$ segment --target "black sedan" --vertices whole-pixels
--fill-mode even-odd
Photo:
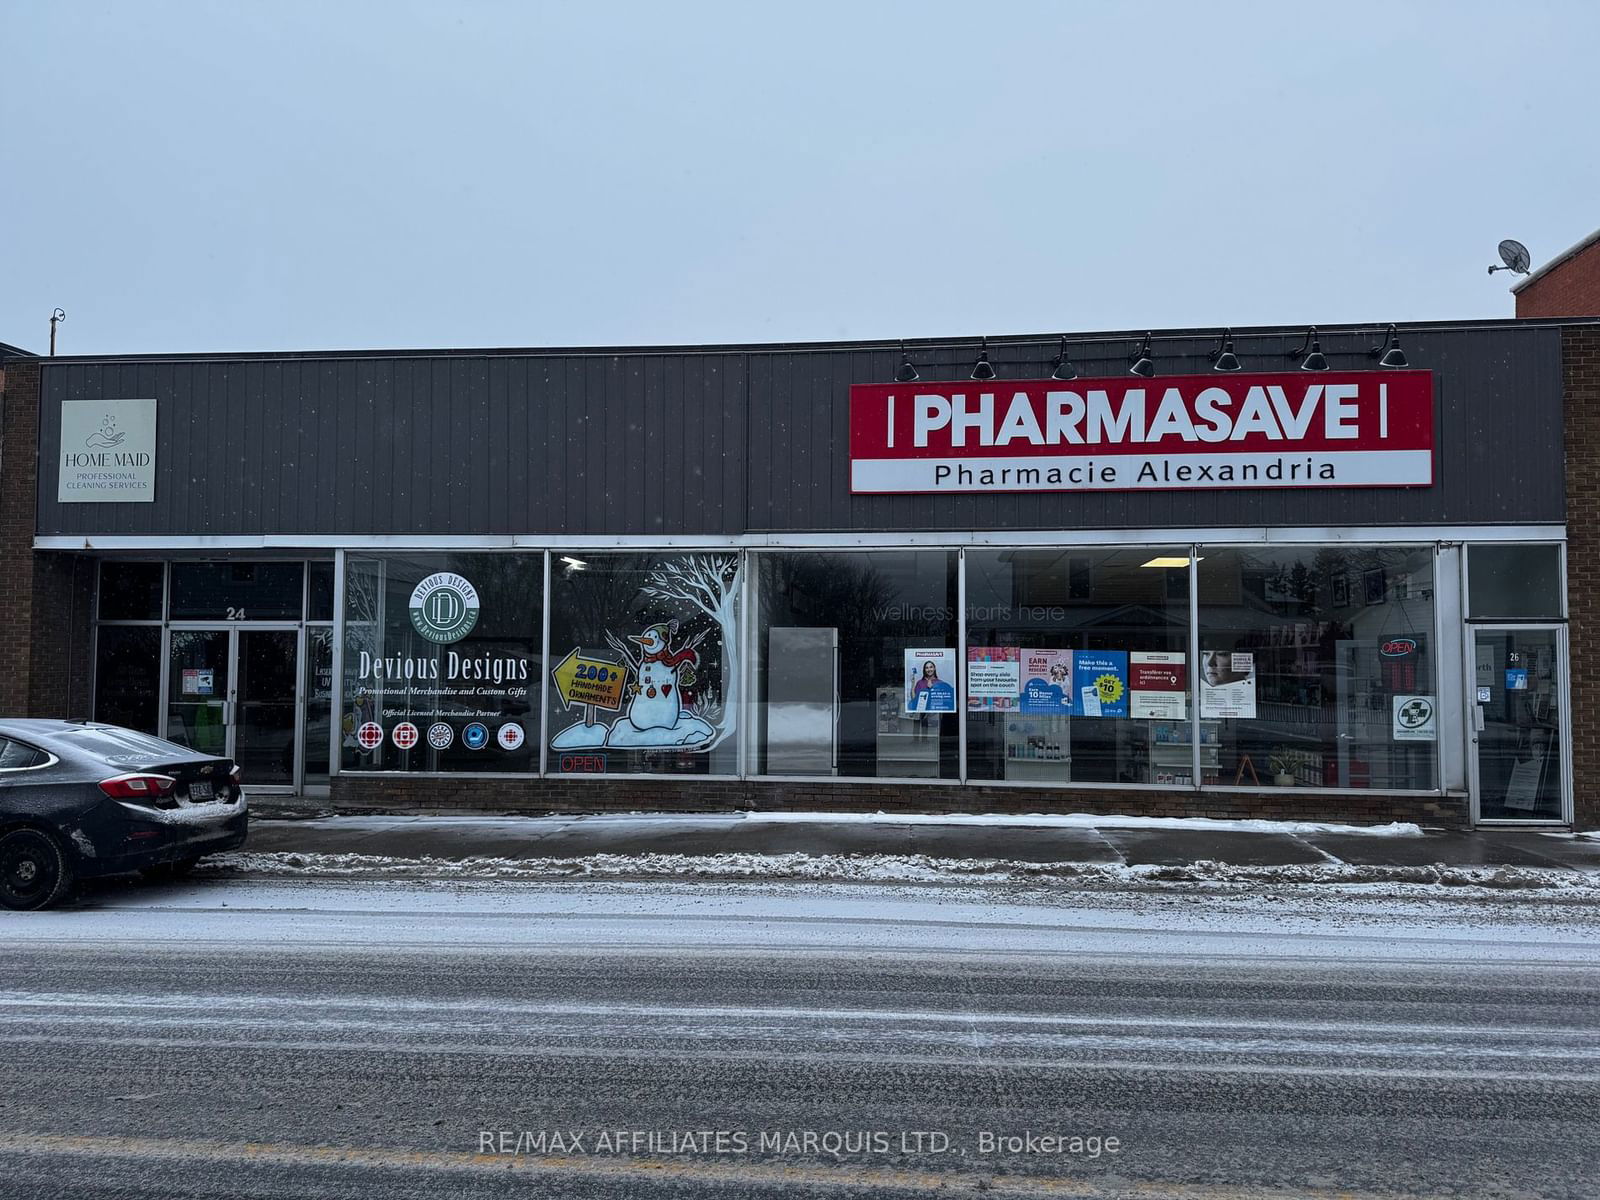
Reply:
[[[183,871],[203,854],[237,848],[246,840],[248,816],[239,770],[231,760],[202,754],[183,746],[121,727],[77,721],[0,719],[0,907],[24,910],[46,907],[69,894],[76,878],[137,871]]]

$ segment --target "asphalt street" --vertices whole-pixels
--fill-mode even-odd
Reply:
[[[107,886],[70,911],[0,915],[0,1195],[112,1197],[509,1196],[598,1197],[1011,1195],[1181,1197],[1427,1196],[1592,1197],[1600,1190],[1600,930],[1593,906],[1524,900],[1459,902],[1274,894],[1238,898],[1189,892],[1077,896],[1062,891],[853,885],[329,883],[234,880],[173,887]]]

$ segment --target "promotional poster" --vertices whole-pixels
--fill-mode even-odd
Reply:
[[[1129,716],[1128,677],[1128,654],[1124,651],[1080,651],[1075,652],[1074,665],[1075,694],[1080,715],[1091,717],[1125,717]]]
[[[1201,658],[1200,697],[1202,718],[1237,718],[1250,719],[1256,717],[1256,680],[1253,652],[1202,651]]]
[[[1073,675],[1073,651],[1065,649],[1027,650],[1021,652],[1024,679],[1020,699],[1020,711],[1026,714],[1043,715],[1069,715],[1073,712],[1072,697]]]
[[[968,654],[966,695],[969,711],[1009,711],[1018,709],[1020,685],[1020,651],[1015,647],[969,647]]]
[[[958,660],[954,648],[914,649],[904,650],[904,711],[911,714],[956,712],[955,680]]]
[[[1140,719],[1181,720],[1187,716],[1187,681],[1186,654],[1182,652],[1163,652],[1135,651],[1130,654],[1129,673],[1130,715]]]

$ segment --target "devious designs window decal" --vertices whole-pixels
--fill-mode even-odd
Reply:
[[[564,709],[576,719],[550,737],[552,749],[669,749],[706,753],[731,738],[736,728],[738,676],[736,611],[740,580],[739,558],[732,555],[694,555],[663,561],[645,573],[633,600],[640,601],[653,617],[624,624],[615,621],[601,631],[605,646],[569,646],[552,670],[552,681]],[[654,620],[656,612],[671,614]]]

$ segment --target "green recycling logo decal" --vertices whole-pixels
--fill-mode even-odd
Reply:
[[[480,610],[479,596],[474,586],[463,576],[450,572],[440,572],[429,576],[418,583],[410,598],[409,613],[412,625],[418,634],[432,642],[446,644],[457,642],[468,635],[476,625]]]

